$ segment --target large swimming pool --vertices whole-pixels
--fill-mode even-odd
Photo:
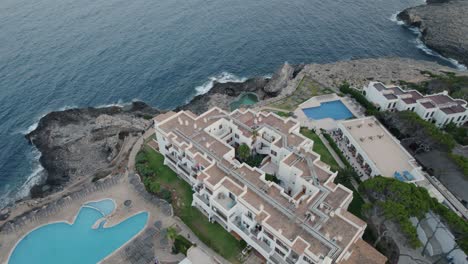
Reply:
[[[114,209],[114,204],[112,200],[107,199],[98,202],[94,202],[86,204],[81,208],[73,224],[63,222],[53,223],[46,225],[34,230],[28,234],[18,243],[9,259],[9,264],[27,264],[36,263],[59,264],[65,263],[70,264],[94,264],[100,261],[137,235],[145,226],[148,220],[148,213],[144,212],[136,214],[116,225],[108,228],[103,227],[104,222],[100,222],[96,227],[96,223],[102,220],[104,216],[110,214]]]
[[[327,118],[331,118],[335,120],[341,120],[348,119],[353,117],[353,115],[349,109],[345,106],[341,100],[332,101],[321,103],[321,105],[317,107],[306,108],[302,109],[305,114],[309,119],[318,120]]]

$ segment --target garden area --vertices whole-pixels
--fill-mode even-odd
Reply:
[[[155,151],[148,146],[144,146],[138,154],[136,158],[136,168],[142,178],[146,188],[150,192],[158,196],[171,202],[174,210],[174,214],[180,218],[196,235],[200,239],[208,246],[225,258],[231,262],[238,263],[237,257],[245,246],[245,242],[238,240],[217,223],[210,223],[207,217],[197,209],[191,206],[193,197],[193,192],[191,186],[186,182],[177,176],[178,175],[167,166],[163,164],[164,158],[161,154]]]

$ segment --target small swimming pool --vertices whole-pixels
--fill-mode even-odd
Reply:
[[[305,114],[309,119],[318,120],[326,118],[331,118],[335,120],[341,120],[348,119],[354,117],[350,110],[345,106],[341,100],[332,101],[321,103],[321,105],[317,107],[306,108],[302,109]]]
[[[230,104],[231,111],[233,111],[239,108],[244,105],[251,105],[255,104],[259,101],[257,95],[254,93],[245,93],[241,95],[239,99],[235,101]]]
[[[97,263],[109,255],[130,240],[144,228],[148,220],[149,216],[147,212],[142,212],[128,218],[116,225],[108,228],[104,228],[103,214],[108,215],[113,211],[115,206],[112,200],[108,199],[100,201],[85,204],[80,210],[73,224],[62,222],[48,224],[34,230],[25,236],[16,246],[9,259],[9,264],[26,264],[37,263],[60,264],[64,263],[71,264],[93,264]],[[103,221],[95,228],[92,227],[99,221]]]

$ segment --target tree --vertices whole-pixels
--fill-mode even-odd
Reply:
[[[359,188],[371,201],[386,217],[399,224],[401,230],[406,236],[413,247],[422,246],[418,238],[416,228],[409,220],[410,217],[415,217],[419,220],[426,217],[426,213],[430,211],[440,216],[443,222],[446,223],[450,230],[458,241],[462,250],[468,250],[468,238],[462,236],[468,233],[468,222],[463,220],[462,218],[430,196],[427,190],[416,185],[403,182],[390,178],[385,178],[379,176],[363,182]]]
[[[238,148],[238,152],[239,158],[243,161],[247,160],[249,157],[251,153],[250,149],[247,144],[243,143]]]
[[[174,227],[170,227],[166,229],[167,233],[166,234],[167,238],[172,242],[170,243],[174,243],[175,239],[176,239],[178,234],[176,229]]]

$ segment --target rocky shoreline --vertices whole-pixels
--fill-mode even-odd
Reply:
[[[72,188],[77,189],[82,185],[114,173],[126,170],[117,166],[125,156],[119,155],[124,149],[133,146],[134,140],[152,125],[152,117],[163,111],[151,107],[142,102],[135,102],[126,106],[115,106],[100,108],[86,108],[52,112],[43,117],[35,130],[25,136],[42,153],[40,161],[47,174],[47,179],[41,184],[34,187],[31,191],[31,198],[46,197],[51,194]],[[257,94],[258,98],[264,103],[282,96],[295,85],[306,75],[325,87],[336,87],[345,81],[356,87],[361,87],[371,80],[379,80],[386,83],[397,83],[401,81],[418,83],[429,79],[428,75],[423,72],[428,71],[435,73],[452,72],[464,74],[453,69],[431,62],[399,58],[380,58],[345,61],[326,64],[313,64],[293,66],[285,63],[270,79],[262,77],[252,78],[240,83],[215,83],[212,89],[206,93],[195,97],[188,103],[174,110],[189,110],[195,113],[199,114],[214,106],[228,110],[231,102],[244,92],[251,92]],[[9,212],[5,211],[0,217],[7,221]]]
[[[407,26],[419,28],[422,41],[430,48],[436,51],[446,57],[455,59],[464,65],[468,65],[468,1],[462,0],[427,0],[426,4],[406,9],[398,14],[398,19],[402,20]]]
[[[36,129],[25,136],[29,142],[35,146],[41,153],[40,162],[46,172],[46,178],[44,182],[31,188],[31,198],[42,197],[65,187],[68,183],[86,179],[91,180],[106,176],[116,169],[112,166],[115,159],[117,159],[126,139],[130,136],[141,134],[151,126],[151,118],[161,112],[142,102],[134,102],[126,106],[112,106],[101,108],[83,108],[52,112],[41,118]]]

